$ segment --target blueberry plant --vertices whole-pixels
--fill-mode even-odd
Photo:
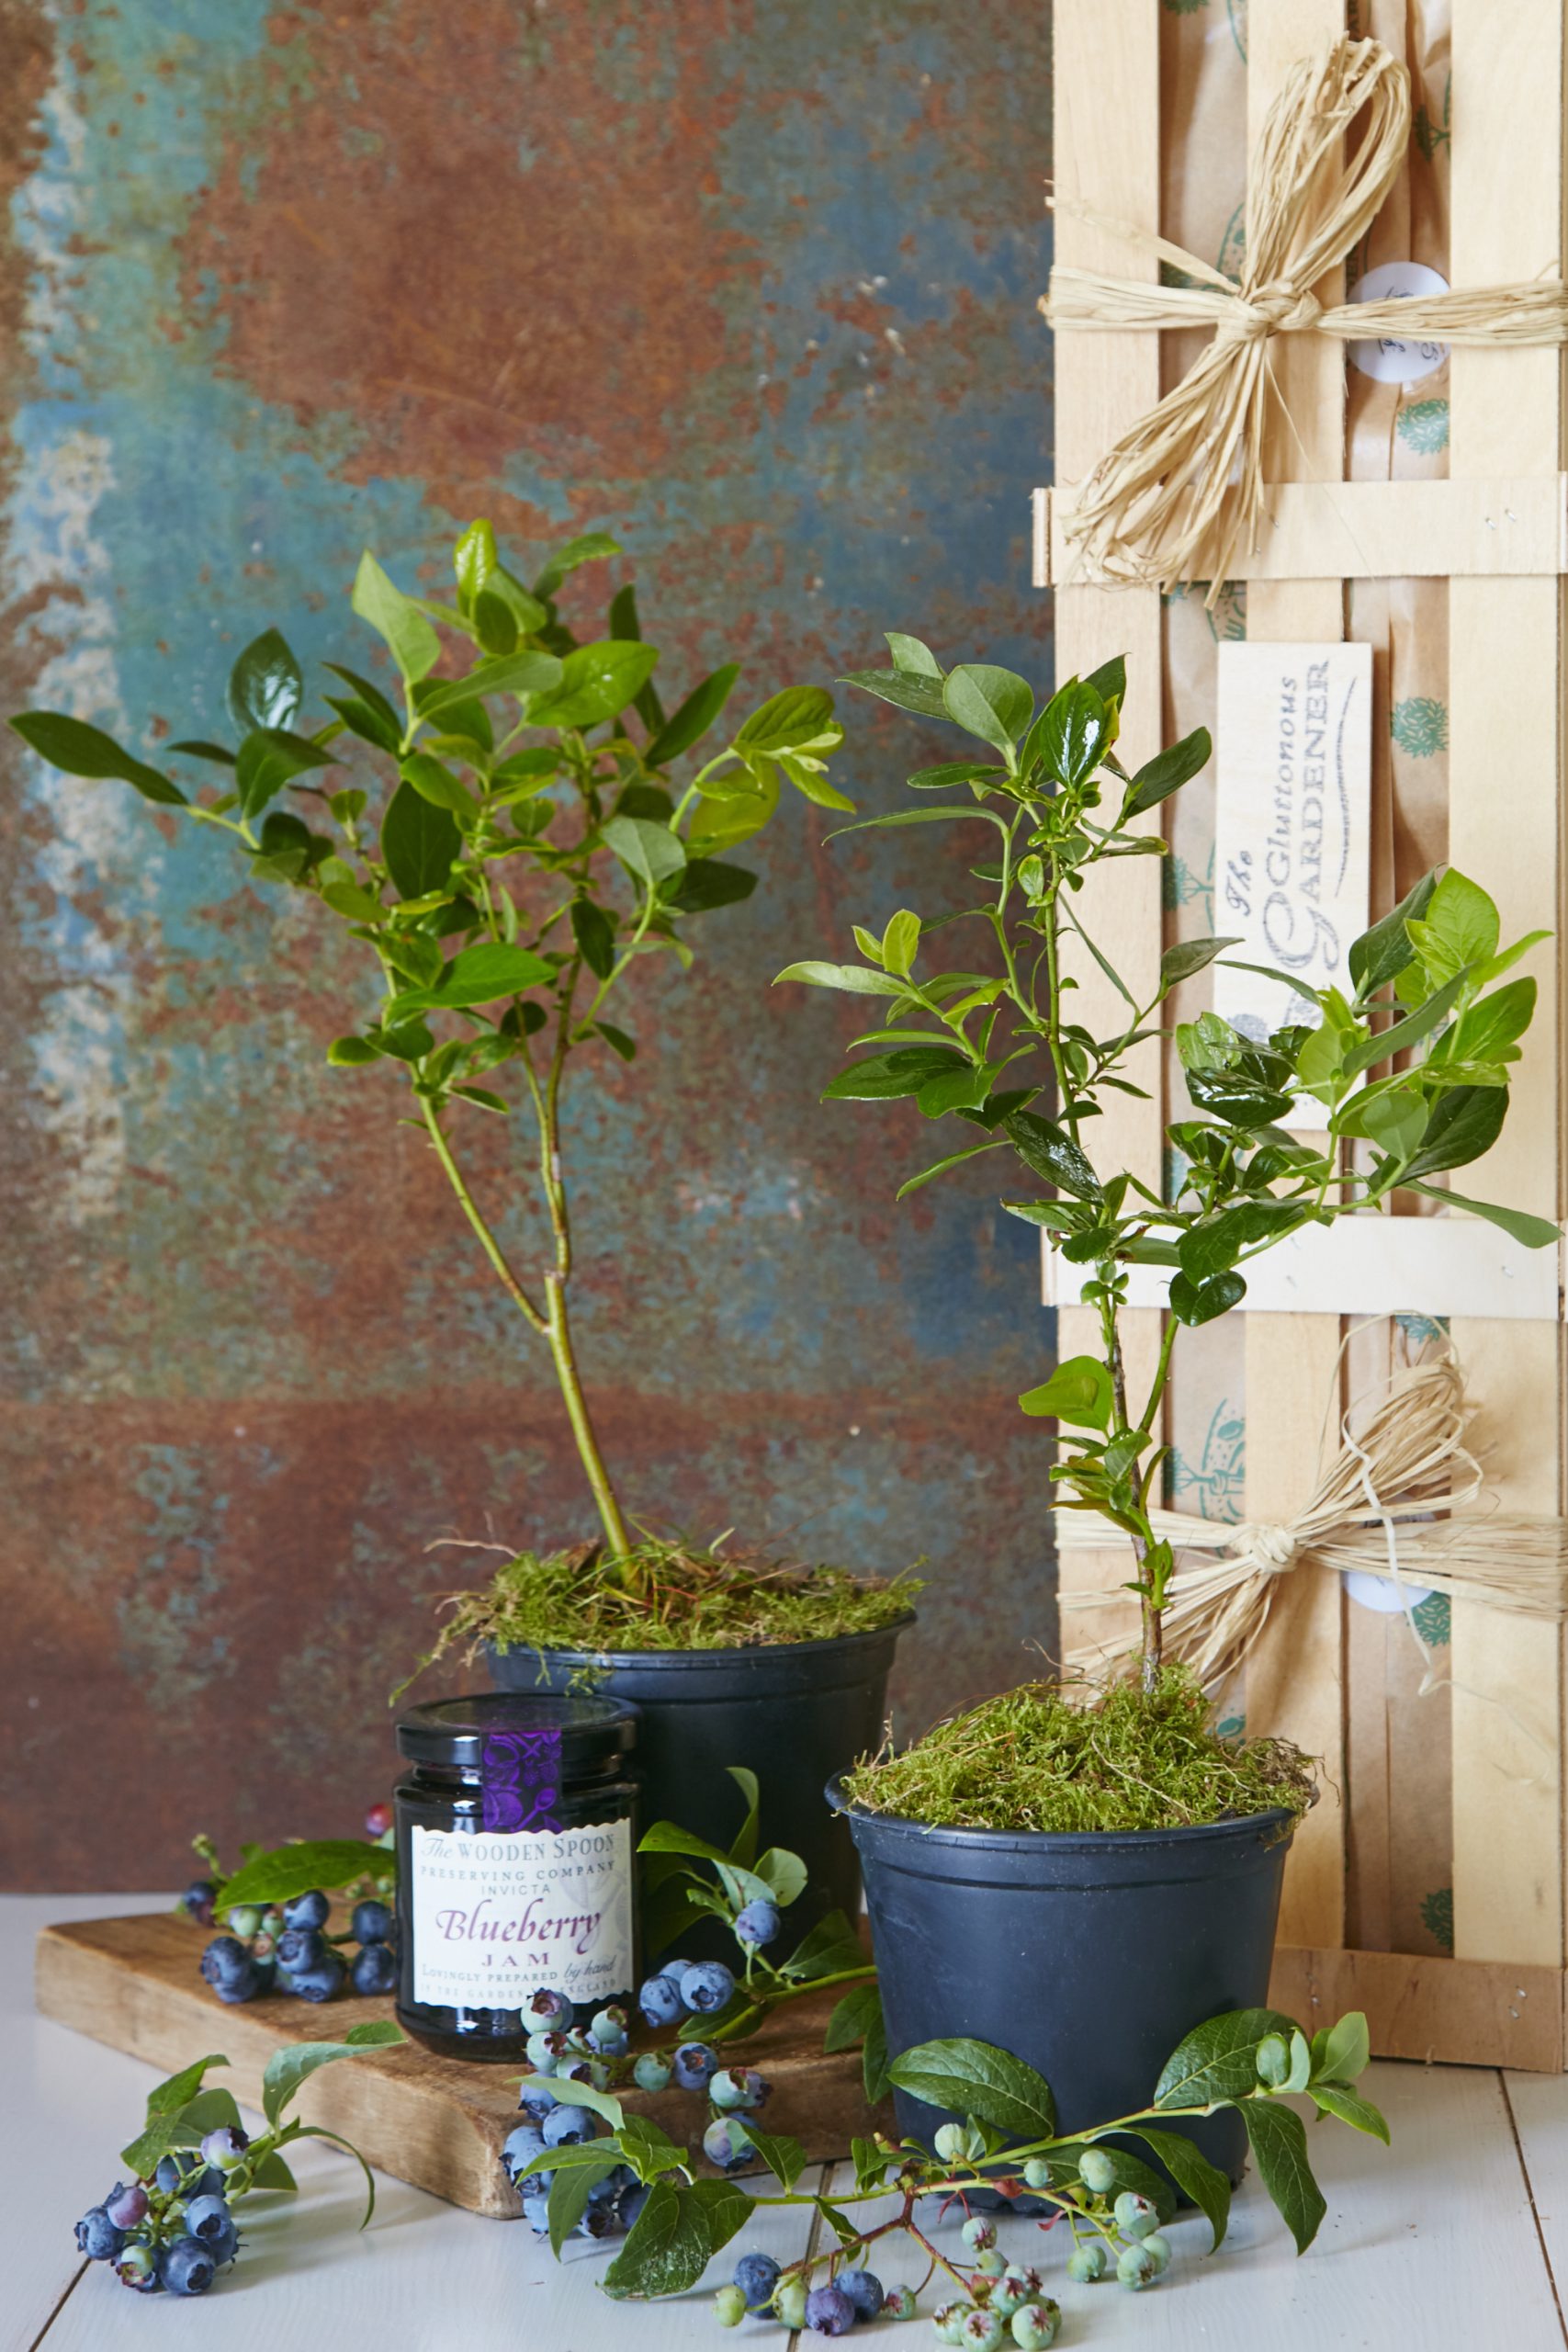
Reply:
[[[1544,1219],[1454,1193],[1440,1181],[1495,1143],[1509,1105],[1509,1071],[1535,1008],[1536,980],[1506,976],[1544,933],[1502,944],[1498,910],[1483,889],[1458,871],[1426,874],[1397,907],[1349,946],[1339,983],[1313,989],[1297,971],[1269,971],[1288,993],[1281,1024],[1255,1038],[1211,1012],[1173,1029],[1190,1103],[1166,1128],[1177,1175],[1168,1198],[1097,1155],[1093,1124],[1111,1094],[1145,1095],[1159,1083],[1157,1056],[1172,990],[1240,943],[1214,936],[1170,945],[1146,996],[1117,972],[1110,943],[1091,937],[1081,899],[1091,872],[1111,860],[1164,855],[1167,844],[1140,822],[1201,771],[1212,745],[1201,728],[1129,774],[1115,753],[1127,677],[1122,659],[1064,686],[1041,708],[1021,675],[985,663],[944,669],[919,639],[890,634],[893,667],[844,680],[919,719],[958,727],[980,748],[908,777],[917,804],[840,830],[962,824],[960,861],[983,888],[975,902],[931,922],[902,908],[878,927],[854,926],[859,962],[797,961],[778,977],[872,1001],[852,1061],[825,1090],[828,1100],[910,1100],[951,1144],[900,1185],[900,1198],[982,1154],[1003,1151],[1034,1188],[1003,1202],[1086,1276],[1081,1295],[1099,1313],[1100,1352],[1068,1359],[1019,1400],[1024,1411],[1056,1422],[1061,1457],[1051,1472],[1066,1508],[1097,1513],[1131,1540],[1141,1613],[1143,1688],[1156,1687],[1172,1551],[1150,1524],[1166,1455],[1154,1432],[1178,1331],[1223,1317],[1246,1295],[1247,1264],[1292,1232],[1357,1212],[1387,1210],[1402,1190],[1466,1208],[1534,1248],[1556,1242],[1559,1228]],[[1134,1267],[1168,1269],[1170,1311],[1146,1396],[1131,1396],[1119,1323]],[[1103,1033],[1075,1012],[1076,973],[1093,963],[1122,1008]],[[1317,1104],[1327,1144],[1280,1125],[1303,1096]],[[940,952],[953,923],[976,943],[976,970]],[[970,865],[976,820],[994,836],[984,863]],[[1146,1084],[1130,1074],[1142,1047]]]
[[[270,628],[238,657],[226,693],[235,741],[177,741],[168,760],[218,770],[219,790],[205,797],[78,717],[39,709],[9,722],[43,760],[72,776],[120,780],[154,807],[225,837],[253,879],[310,899],[355,942],[381,992],[375,1013],[328,1047],[333,1066],[400,1074],[427,1141],[498,1283],[550,1356],[600,1522],[606,1575],[635,1584],[638,1559],[590,1416],[568,1317],[574,1241],[563,1155],[563,1108],[570,1072],[637,1055],[635,1039],[609,1015],[611,1000],[634,966],[651,956],[691,967],[690,924],[751,894],[756,876],[723,855],[767,825],[785,780],[815,804],[851,809],[824,772],[841,738],[829,694],[814,686],[784,689],[713,741],[740,673],[732,662],[702,678],[668,715],[654,684],[660,651],[643,639],[632,585],[614,594],[605,637],[580,644],[556,601],[569,573],[621,551],[603,532],[573,538],[525,586],[502,560],[491,524],[465,529],[453,549],[456,592],[450,603],[404,594],[367,551],[353,588],[353,611],[382,639],[398,675],[394,699],[363,672],[334,662],[324,717],[305,723],[302,669],[284,637]],[[518,1271],[465,1171],[469,1123],[522,1109],[532,1127],[533,1187],[543,1236],[533,1272]],[[679,782],[675,772],[702,743],[702,761]]]
[[[1156,2283],[1172,2260],[1165,2231],[1181,2193],[1207,2217],[1214,2249],[1227,2232],[1231,2185],[1179,2126],[1232,2107],[1241,2113],[1260,2177],[1302,2252],[1312,2243],[1326,2210],[1311,2167],[1304,2123],[1287,2098],[1303,2094],[1319,2112],[1387,2142],[1385,2120],[1355,2086],[1370,2056],[1365,2018],[1354,2012],[1309,2039],[1289,2017],[1266,2008],[1224,2012],[1187,2035],[1167,2063],[1147,2106],[1067,2136],[1058,2132],[1052,2089],[1040,2073],[1007,2052],[969,2039],[936,2041],[904,2052],[887,2069],[892,2084],[948,2117],[926,2144],[878,2135],[852,2143],[853,2187],[825,2195],[797,2188],[807,2164],[799,2143],[750,2122],[729,2169],[767,2167],[779,2189],[752,2197],[734,2180],[699,2175],[691,2154],[652,2120],[589,2083],[556,2077],[542,2129],[525,2127],[508,2143],[509,2162],[537,2228],[547,2229],[558,2254],[566,2230],[613,2197],[628,2234],[602,2281],[612,2296],[643,2298],[684,2293],[760,2211],[806,2206],[821,2216],[815,2249],[786,2267],[762,2252],[744,2253],[714,2301],[720,2323],[736,2326],[749,2314],[834,2337],[881,2313],[906,2319],[933,2283],[942,2299],[932,2314],[940,2340],[977,2352],[1035,2352],[1055,2340],[1061,2311],[1038,2268],[1010,2268],[996,2250],[996,2224],[970,2204],[1021,2201],[1053,2225],[1047,2244],[1067,2242],[1063,2268],[1075,2286],[1111,2278],[1134,2292]],[[901,2238],[924,2267],[917,2282],[886,2289],[869,2261]],[[936,2243],[932,2227],[954,2199],[964,2209],[964,2258],[955,2260]],[[530,2196],[529,2183],[547,2180],[547,2198]]]
[[[299,2043],[271,2055],[264,2074],[262,2104],[266,2129],[254,2139],[245,2132],[231,2092],[204,2086],[209,2070],[230,2064],[222,2054],[204,2055],[153,2088],[148,2098],[144,2131],[120,2153],[132,2178],[116,2184],[75,2225],[77,2248],[91,2260],[111,2264],[122,2283],[142,2293],[168,2291],[186,2298],[206,2292],[240,2251],[240,2201],[252,2191],[296,2189],[296,2181],[281,2150],[303,2137],[325,2138],[355,2156],[366,2175],[367,2224],[374,2211],[374,2178],[361,2155],[341,2134],[284,2114],[302,2083],[323,2064],[404,2041],[402,2031],[389,2020],[356,2024],[339,2041]]]
[[[203,1834],[191,1841],[209,1873],[190,1883],[179,1899],[178,1911],[202,1928],[222,1927],[201,1952],[200,1973],[220,2002],[235,2006],[275,1992],[321,2004],[348,1990],[364,1996],[390,1993],[396,1982],[396,1929],[390,1903],[398,1880],[389,1807],[378,1803],[366,1815],[367,1839],[292,1840],[270,1850],[252,1842],[242,1847],[237,1870],[225,1873],[212,1840]],[[329,1889],[355,1895],[347,1929],[331,1931]]]

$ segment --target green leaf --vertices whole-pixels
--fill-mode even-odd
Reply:
[[[429,720],[462,703],[477,697],[503,693],[523,696],[552,691],[563,684],[563,664],[555,655],[526,649],[477,663],[466,676],[434,683],[418,696],[417,705],[422,719]],[[528,724],[550,723],[538,721],[530,711]]]
[[[411,684],[427,676],[440,656],[441,645],[436,631],[415,603],[398,589],[367,549],[362,555],[352,594],[352,609],[384,639],[402,676]]]
[[[1292,1095],[1268,1088],[1241,1072],[1220,1069],[1189,1069],[1186,1072],[1187,1088],[1194,1103],[1228,1125],[1249,1129],[1273,1125],[1292,1110]]]
[[[1092,685],[1074,678],[1051,698],[1026,750],[1026,756],[1040,758],[1048,775],[1071,788],[1091,777],[1111,741],[1111,720],[1104,701]]]
[[[1009,670],[989,664],[964,664],[952,671],[942,686],[942,697],[947,715],[971,734],[1010,752],[1028,729],[1033,709],[1033,694],[1026,680]]]
[[[916,716],[944,719],[950,717],[943,696],[943,684],[942,680],[896,669],[888,672],[866,671],[844,674],[838,683],[861,689]]]
[[[1466,984],[1467,975],[1461,971],[1445,983],[1433,995],[1404,1018],[1373,1034],[1345,1053],[1341,1066],[1347,1077],[1354,1076],[1416,1043],[1437,1027],[1458,1000]]]
[[[1443,1095],[1434,1106],[1420,1148],[1404,1172],[1403,1182],[1472,1162],[1484,1154],[1495,1141],[1504,1125],[1508,1104],[1508,1089],[1497,1087],[1461,1086]]]
[[[1299,2255],[1313,2242],[1327,2208],[1310,2168],[1304,2123],[1295,2110],[1272,2099],[1245,2098],[1240,2107],[1260,2177],[1292,2233]]]
[[[712,858],[697,857],[690,860],[675,887],[661,891],[664,905],[682,912],[701,912],[744,901],[751,896],[758,881],[755,873]]]
[[[1124,704],[1127,687],[1126,656],[1115,656],[1091,673],[1084,683],[1095,690],[1105,702],[1114,701],[1119,705]]]
[[[406,756],[400,763],[400,775],[426,800],[434,806],[451,811],[456,817],[476,820],[479,815],[479,807],[475,797],[458,777],[438,759],[424,752]]]
[[[148,2120],[176,2114],[201,2090],[206,2072],[213,2066],[228,2067],[231,2062],[222,2053],[211,2053],[192,2063],[158,2085],[148,2095],[145,2108]]]
[[[812,1981],[824,1975],[840,1973],[846,1970],[868,1965],[866,1954],[852,1926],[842,1912],[835,1910],[819,1920],[783,1965],[780,1973],[797,1981]]]
[[[951,1073],[968,1078],[973,1069],[961,1055],[937,1045],[903,1047],[861,1059],[839,1074],[825,1090],[822,1100],[886,1101],[917,1094],[930,1080]]]
[[[614,2136],[626,2159],[641,2180],[646,2182],[687,2162],[687,2150],[671,2140],[664,2131],[648,2116],[635,2113],[627,2115]]]
[[[908,674],[941,680],[944,674],[939,662],[922,639],[899,632],[886,632],[885,636],[897,671]]]
[[[1101,1198],[1101,1188],[1089,1159],[1059,1125],[1027,1110],[1007,1114],[1001,1125],[1017,1152],[1038,1176],[1081,1200],[1093,1201]]]
[[[1073,1426],[1103,1430],[1109,1427],[1113,1400],[1111,1376],[1104,1365],[1092,1356],[1079,1355],[1061,1363],[1046,1382],[1021,1395],[1018,1401],[1022,1411],[1030,1417],[1060,1419]]]
[[[1480,1216],[1504,1230],[1527,1248],[1535,1249],[1551,1246],[1561,1238],[1562,1227],[1555,1222],[1497,1204],[1483,1202],[1443,1189],[1415,1182],[1408,1187],[1437,1201]]]
[[[752,2218],[752,2200],[735,2182],[706,2180],[678,2187],[665,2180],[656,2180],[627,2238],[600,2283],[612,2297],[661,2297],[683,2292],[697,2283],[711,2258]]]
[[[635,1041],[625,1030],[606,1022],[601,1021],[594,1023],[594,1034],[604,1040],[622,1060],[628,1063],[636,1058],[637,1047]]]
[[[888,2096],[890,2087],[888,2073],[889,2057],[886,2027],[879,1997],[875,2015],[867,2027],[863,2048],[863,2086],[868,2106],[874,2107]]]
[[[912,967],[919,946],[921,930],[920,918],[909,910],[900,910],[890,918],[886,927],[881,944],[882,961],[887,970],[900,977],[907,977]]]
[[[787,1908],[804,1893],[807,1880],[807,1865],[798,1855],[786,1849],[770,1847],[754,1864],[754,1874],[770,1892],[780,1909]]]
[[[1207,729],[1200,727],[1176,744],[1159,752],[1134,774],[1123,801],[1120,820],[1123,822],[1156,806],[1195,776],[1208,762],[1212,752],[1212,740]]]
[[[1246,1294],[1246,1280],[1235,1272],[1222,1272],[1196,1283],[1186,1273],[1179,1272],[1172,1276],[1169,1291],[1169,1307],[1179,1321],[1189,1327],[1198,1327],[1227,1313]]]
[[[1513,1058],[1507,1051],[1529,1026],[1536,1006],[1537,984],[1533,978],[1522,977],[1482,999],[1463,1013],[1455,1024],[1451,1038],[1443,1040],[1453,1061],[1474,1063]]]
[[[589,899],[579,898],[572,901],[570,916],[573,937],[585,963],[596,978],[609,978],[615,961],[615,925],[604,910]]]
[[[1390,2143],[1389,2126],[1378,2108],[1345,2085],[1337,2081],[1323,2081],[1308,2085],[1308,2093],[1321,2113],[1330,2114],[1355,2129]]]
[[[953,1111],[976,1108],[986,1101],[1001,1065],[968,1065],[939,1073],[923,1083],[917,1093],[918,1106],[925,1118],[936,1118]]]
[[[745,2126],[748,2140],[769,2171],[773,2173],[786,2194],[791,2191],[805,2168],[806,2157],[801,2144],[791,2136],[766,2133],[749,2121]]]
[[[657,650],[636,641],[609,639],[578,648],[565,655],[558,684],[540,695],[528,710],[528,726],[562,729],[584,729],[613,718],[628,707],[651,677],[660,658]]]
[[[1237,937],[1206,937],[1179,943],[1166,950],[1161,958],[1160,974],[1162,994],[1172,986],[1194,974],[1211,963],[1229,946],[1241,943]]]
[[[254,2165],[251,2176],[253,2188],[259,2190],[276,2190],[297,2193],[297,2180],[288,2165],[276,2149],[270,2151]]]
[[[265,1906],[286,1903],[312,1889],[331,1891],[355,1884],[363,1877],[386,1875],[392,1863],[388,1849],[363,1840],[327,1840],[288,1844],[249,1860],[222,1885],[221,1905],[224,1910],[237,1906]]]
[[[201,2090],[179,2110],[179,2120],[198,2140],[213,2130],[223,2128],[238,2128],[241,2123],[240,2110],[232,2092],[221,2086]]]
[[[1227,2011],[1203,2023],[1183,2039],[1162,2070],[1152,2104],[1157,2109],[1196,2108],[1230,2100],[1245,2100],[1258,2085],[1257,2051],[1268,2035],[1280,2034],[1287,2041],[1296,2029],[1293,2020],[1267,2007]]]
[[[1348,952],[1348,969],[1359,1000],[1369,1000],[1415,961],[1415,951],[1405,927],[1408,920],[1423,918],[1437,887],[1437,874],[1431,871],[1424,875],[1393,910],[1351,944]]]
[[[416,900],[445,886],[462,844],[460,831],[449,811],[434,807],[409,784],[400,782],[387,808],[381,827],[380,854],[400,899]]]
[[[974,2118],[1025,2140],[1053,2137],[1056,2129],[1055,2103],[1048,2083],[1034,2069],[1010,2053],[980,2041],[967,2039],[944,2039],[919,2045],[894,2060],[888,2069],[890,2081],[928,2105]]]
[[[729,1766],[727,1770],[739,1791],[747,1808],[741,1826],[728,1849],[728,1860],[742,1867],[750,1867],[756,1857],[760,1812],[760,1783],[756,1774],[746,1767]]]
[[[908,994],[903,983],[883,972],[813,960],[792,964],[775,977],[773,986],[791,981],[847,992],[902,998]]]
[[[1310,1204],[1269,1199],[1243,1203],[1187,1228],[1178,1242],[1178,1261],[1184,1274],[1196,1285],[1229,1269],[1245,1249],[1261,1241],[1278,1239],[1307,1220]]]
[[[1000,1138],[964,1148],[946,1156],[906,1181],[898,1189],[895,1196],[896,1200],[901,1200],[928,1182],[963,1162],[982,1154],[1003,1147]]]
[[[703,680],[682,701],[650,741],[644,756],[650,767],[659,767],[693,747],[712,728],[720,715],[739,675],[739,665],[728,662]]]
[[[328,662],[323,665],[352,688],[355,695],[389,731],[394,743],[401,740],[402,722],[392,704],[374,682],[355,672],[337,663]]]
[[[304,687],[299,666],[288,642],[276,628],[269,628],[252,641],[233,663],[226,689],[226,707],[236,730],[243,736],[258,729],[288,729],[298,713]]]
[[[345,919],[362,923],[377,923],[383,919],[387,911],[373,893],[352,881],[334,880],[321,883],[321,894],[324,902]]]
[[[159,805],[187,806],[187,797],[169,778],[125,751],[107,734],[92,725],[62,714],[31,710],[13,717],[7,723],[42,759],[63,773],[94,780],[111,778],[129,782],[141,797]]]
[[[652,1824],[638,1840],[638,1853],[673,1854],[721,1863],[728,1861],[731,1858],[721,1849],[666,1819]]]
[[[625,2120],[621,2102],[610,2093],[599,2090],[592,2086],[566,2076],[551,2077],[550,2086],[558,2103],[580,2107],[593,2112],[608,2122],[614,2131],[619,2132]]]
[[[1353,2010],[1343,2015],[1332,2027],[1322,2030],[1314,2035],[1310,2043],[1313,2077],[1341,2083],[1353,2082],[1364,2072],[1371,2060],[1370,2033],[1365,2014]]]
[[[1421,919],[1426,933],[1440,942],[1459,966],[1478,964],[1497,953],[1500,929],[1498,910],[1487,892],[1469,877],[1452,868],[1439,880]]]
[[[601,838],[624,865],[637,877],[649,893],[655,893],[664,880],[683,871],[687,860],[684,846],[671,829],[643,818],[618,816],[607,820],[601,828]]]
[[[536,593],[541,598],[550,598],[568,574],[590,561],[609,559],[622,552],[621,544],[604,531],[592,531],[573,537],[551,556],[535,583]]]
[[[1207,2216],[1213,2232],[1211,2252],[1217,2251],[1226,2233],[1231,2202],[1231,2186],[1225,2176],[1208,2161],[1190,2140],[1177,2132],[1168,2132],[1140,2125],[1134,2131],[1168,2169],[1179,2190]]]
[[[547,2233],[552,2251],[558,2259],[565,2239],[572,2233],[587,2207],[592,2190],[618,2167],[619,2155],[612,2144],[607,2154],[556,2168],[547,2201]]]
[[[263,2109],[269,2124],[276,2127],[285,2108],[288,2105],[303,2082],[322,2065],[374,2049],[400,2044],[407,2039],[400,2029],[389,2020],[375,2020],[354,2027],[340,2040],[299,2043],[276,2052],[268,2059],[263,2076]]]
[[[877,1983],[874,1980],[851,1988],[834,2007],[824,2037],[824,2052],[830,2054],[859,2046],[873,2024],[882,2014],[881,1996]]]
[[[740,776],[726,777],[721,787],[704,786],[704,795],[692,820],[687,842],[694,856],[733,847],[760,831],[769,821],[777,808],[779,790],[776,771],[763,763],[760,774],[748,770]]]
[[[487,518],[475,519],[458,537],[453,548],[453,564],[459,607],[468,612],[500,561],[492,526]]]
[[[732,741],[737,751],[778,759],[786,754],[834,750],[842,739],[842,730],[835,719],[832,695],[821,687],[795,686],[780,691],[747,718]]]
[[[169,743],[167,750],[171,755],[183,755],[196,758],[232,769],[235,763],[235,752],[222,745],[197,740],[184,740]]]
[[[955,786],[973,782],[990,783],[1006,778],[1006,767],[979,765],[971,761],[946,763],[917,772],[906,778],[906,783],[911,788],[921,790],[943,789]]]
[[[243,812],[248,819],[256,816],[277,792],[299,775],[334,763],[336,754],[316,743],[281,729],[264,729],[247,735],[236,756],[235,780]]]
[[[438,985],[427,991],[419,991],[420,1009],[445,1010],[481,1006],[554,978],[553,967],[535,953],[522,947],[487,941],[464,948],[446,964]]]
[[[322,2125],[296,2123],[289,2129],[302,2136],[321,2137],[347,2153],[359,2164],[367,2186],[367,2206],[359,2226],[362,2230],[369,2225],[375,2211],[375,2178],[369,2165],[359,2150],[344,2136]]]

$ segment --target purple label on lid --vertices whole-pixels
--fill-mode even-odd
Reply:
[[[557,1815],[561,1781],[561,1736],[558,1730],[534,1732],[497,1731],[485,1736],[481,1765],[481,1817],[483,1828],[491,1832],[558,1831],[562,1826]]]

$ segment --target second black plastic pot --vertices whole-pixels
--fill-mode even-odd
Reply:
[[[492,1679],[502,1690],[560,1690],[587,1669],[602,1695],[636,1704],[641,1718],[637,1753],[645,1825],[668,1818],[720,1848],[728,1848],[743,1817],[744,1804],[727,1767],[743,1766],[756,1774],[761,1788],[760,1850],[777,1845],[799,1854],[808,1871],[806,1892],[787,1915],[785,1933],[796,1939],[826,1913],[840,1908],[853,1920],[860,1905],[860,1870],[850,1829],[823,1804],[823,1782],[879,1745],[885,1726],[887,1680],[898,1635],[915,1620],[908,1611],[884,1629],[802,1643],[742,1648],[608,1653],[520,1648],[488,1652]],[[716,1921],[682,1935],[681,1949],[694,1957],[735,1957],[732,1939]],[[649,1949],[645,1967],[662,1956]]]
[[[834,1781],[828,1801],[848,1818],[862,1861],[891,2054],[935,2039],[967,2037],[1010,2051],[1037,2069],[1052,2086],[1064,2134],[1145,2107],[1167,2058],[1190,2030],[1223,2010],[1265,2006],[1292,1817],[1281,1810],[1213,1826],[1152,1832],[1071,1834],[986,1832],[936,1827],[851,1806]],[[1182,2128],[1233,2180],[1240,2177],[1247,2150],[1242,2118],[1231,2110]],[[946,2115],[900,2092],[895,2095],[901,2130],[926,2142]]]

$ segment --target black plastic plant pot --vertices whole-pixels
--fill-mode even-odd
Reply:
[[[728,1848],[741,1822],[744,1805],[728,1767],[749,1768],[761,1788],[759,1851],[774,1845],[798,1853],[807,1869],[807,1887],[785,1918],[785,1936],[796,1939],[835,1908],[858,1917],[861,1885],[855,1846],[847,1826],[823,1804],[823,1782],[877,1747],[884,1736],[887,1681],[898,1636],[916,1620],[910,1611],[881,1629],[800,1643],[719,1649],[595,1653],[520,1647],[487,1652],[492,1679],[502,1690],[561,1690],[586,1672],[601,1695],[634,1704],[641,1716],[636,1760],[642,1788],[640,1816],[645,1825],[667,1818],[720,1848]],[[717,1921],[702,1923],[681,1935],[681,1950],[694,1957],[734,1957],[733,1939]],[[663,1956],[649,1949],[645,1967]]]
[[[969,2037],[1013,2052],[1051,2083],[1064,2134],[1147,2106],[1165,2062],[1186,2033],[1221,2011],[1266,2005],[1291,1815],[1280,1810],[1212,1826],[1139,1833],[999,1833],[932,1826],[850,1805],[836,1781],[827,1789],[829,1804],[849,1820],[863,1868],[891,2055],[931,2040]],[[1245,2166],[1246,2130],[1234,2109],[1180,2128],[1235,2182]],[[947,2115],[898,2091],[895,2098],[901,2132],[927,2143]]]

